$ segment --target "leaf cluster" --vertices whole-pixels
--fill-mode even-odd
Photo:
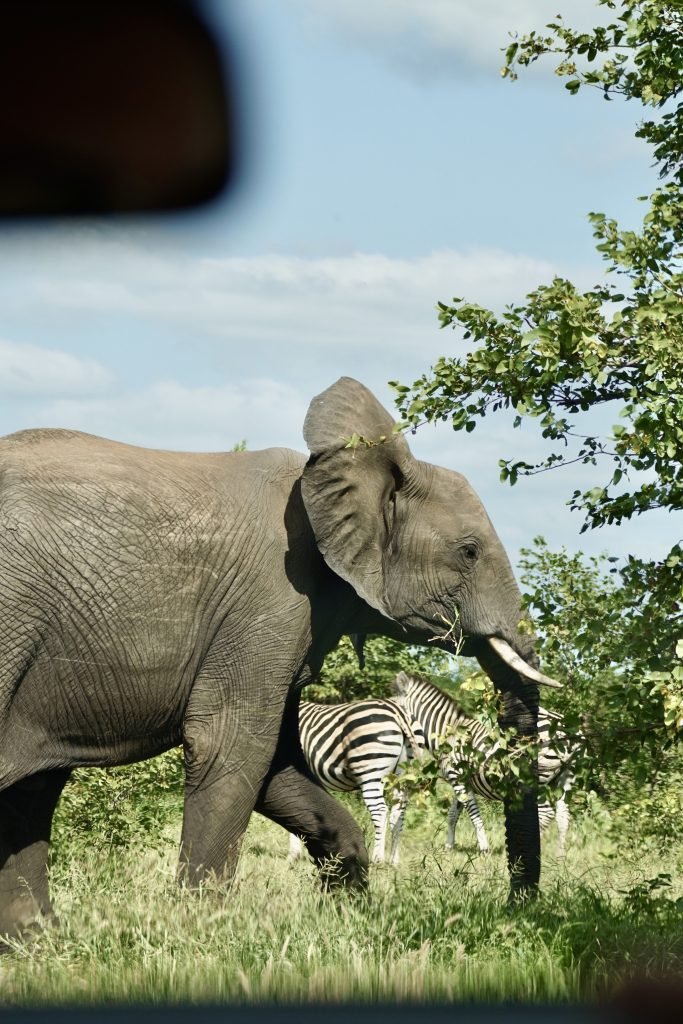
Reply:
[[[515,411],[515,429],[526,419],[538,420],[542,437],[552,443],[552,452],[536,464],[507,458],[500,460],[501,479],[514,485],[520,475],[531,475],[576,462],[593,465],[608,463],[604,486],[574,492],[568,504],[586,514],[583,529],[615,523],[655,508],[683,509],[683,275],[669,273],[669,288],[654,287],[649,270],[650,278],[627,298],[612,285],[600,285],[582,293],[566,279],[557,278],[529,294],[524,305],[509,306],[502,315],[456,299],[454,307],[439,303],[442,326],[463,326],[465,339],[473,339],[479,346],[461,356],[443,357],[409,389],[393,381],[403,422],[414,427],[425,421],[450,420],[454,430],[474,431],[477,420],[502,409]],[[594,215],[597,232],[614,255],[643,246],[643,237],[628,239],[601,215]],[[613,402],[615,425],[607,438],[581,428],[583,414]]]
[[[393,382],[403,426],[413,428],[426,421],[449,420],[455,430],[472,431],[485,415],[503,410],[514,411],[513,427],[535,420],[552,451],[536,465],[509,458],[500,460],[501,478],[514,485],[518,478],[575,463],[606,466],[602,486],[574,492],[568,504],[584,513],[584,529],[617,522],[656,508],[682,509],[683,501],[683,105],[674,103],[683,87],[683,16],[680,5],[656,0],[623,0],[620,14],[613,24],[585,33],[574,32],[558,20],[548,26],[552,35],[532,33],[507,47],[505,73],[514,79],[517,69],[552,53],[562,57],[556,73],[570,77],[568,90],[575,93],[581,85],[599,86],[607,97],[618,94],[658,109],[659,118],[642,123],[636,133],[652,145],[662,184],[641,201],[648,204],[640,231],[625,230],[603,213],[589,214],[597,246],[609,273],[621,279],[618,284],[608,280],[584,291],[562,277],[534,289],[522,302],[509,305],[501,315],[463,298],[438,303],[440,326],[457,328],[471,347],[464,355],[445,356],[411,386]],[[611,435],[603,436],[591,429],[588,413],[607,407],[614,417]],[[578,59],[593,64],[599,56],[605,58],[599,68],[579,67]],[[602,5],[615,10],[613,0],[602,0]]]
[[[55,818],[52,837],[56,849],[84,844],[89,848],[128,847],[138,842],[154,845],[162,843],[164,829],[176,816],[181,803],[184,780],[182,748],[177,747],[151,759],[122,767],[78,769],[74,771],[62,795]]]
[[[527,613],[532,617],[539,638],[545,667],[565,681],[564,689],[551,696],[555,709],[562,712],[568,734],[586,737],[583,752],[573,764],[578,786],[604,794],[618,815],[628,805],[630,815],[641,817],[645,830],[670,837],[675,834],[667,811],[679,783],[683,757],[678,741],[683,727],[683,647],[679,639],[683,630],[683,607],[680,602],[680,550],[661,562],[648,562],[631,556],[621,563],[616,558],[550,550],[543,538],[535,538],[533,548],[523,549],[520,564]]]
[[[559,77],[568,79],[564,87],[574,96],[584,85],[599,90],[607,101],[618,95],[627,100],[638,99],[644,106],[660,109],[680,95],[683,60],[683,10],[678,0],[623,0],[619,5],[613,0],[598,0],[598,5],[620,13],[610,23],[587,32],[578,32],[565,25],[561,16],[546,26],[553,35],[532,32],[519,39],[515,37],[505,51],[505,63],[501,71],[502,76],[517,79],[517,68],[529,66],[540,58],[552,54],[561,57],[554,71]],[[662,175],[672,174],[680,177],[680,155],[683,150],[683,112],[677,107],[663,114],[659,121],[647,120],[639,126],[636,135],[652,144]]]

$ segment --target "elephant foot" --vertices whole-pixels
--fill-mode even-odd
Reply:
[[[509,891],[507,903],[507,907],[508,911],[513,912],[526,906],[539,896],[539,888],[537,884],[516,885],[512,884]]]
[[[446,842],[444,846],[444,850],[448,852],[452,852],[454,849],[454,844],[452,843]]]
[[[326,892],[332,892],[344,889],[363,894],[367,889],[368,879],[368,869],[367,858],[353,854],[348,856],[335,856],[326,858],[318,864],[322,888]]]
[[[13,941],[25,941],[41,933],[47,927],[59,927],[59,919],[51,909],[44,913],[33,898],[27,895],[23,895],[12,900],[0,908],[0,953],[5,953],[13,951]]]

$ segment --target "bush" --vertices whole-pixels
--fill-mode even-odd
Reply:
[[[182,798],[183,776],[182,749],[178,746],[152,759],[121,767],[77,769],[66,786],[58,807],[53,826],[53,847],[58,850],[63,846],[86,841],[88,845],[98,848],[129,846],[140,840],[147,845],[161,845],[164,829],[176,816]]]

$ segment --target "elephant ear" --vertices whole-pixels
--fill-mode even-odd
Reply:
[[[387,617],[393,617],[385,602],[384,555],[392,539],[395,493],[412,473],[415,462],[402,435],[393,433],[394,422],[372,393],[356,380],[344,377],[311,401],[304,425],[304,436],[311,453],[302,478],[302,497],[319,549],[329,567],[350,584],[363,599]]]

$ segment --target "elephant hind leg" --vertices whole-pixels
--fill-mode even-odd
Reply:
[[[54,916],[49,895],[47,862],[53,814],[64,786],[70,774],[68,769],[41,773],[22,780],[0,793],[0,944],[3,937],[15,938]]]
[[[333,888],[341,884],[356,888],[364,888],[367,881],[368,856],[362,831],[350,814],[313,779],[305,765],[297,763],[281,765],[274,769],[262,787],[255,809],[266,817],[302,838],[309,853],[318,867],[324,888]]]

